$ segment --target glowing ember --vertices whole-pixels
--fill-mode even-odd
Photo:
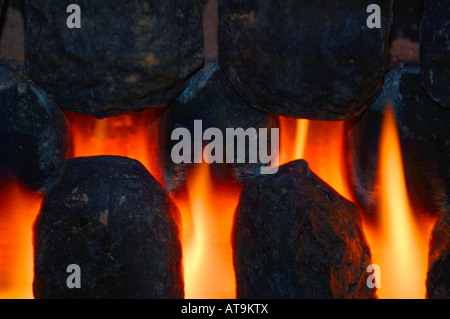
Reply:
[[[220,299],[225,298],[235,298],[235,275],[232,261],[231,238],[232,225],[234,212],[239,200],[240,188],[236,186],[226,188],[222,185],[214,184],[211,178],[209,165],[199,163],[191,173],[188,180],[188,200],[179,198],[175,200],[182,214],[183,222],[183,236],[182,240],[185,287],[185,297],[189,299],[204,298]]]
[[[380,141],[379,173],[380,197],[380,226],[376,228],[366,225],[365,230],[372,252],[372,261],[381,267],[381,288],[376,291],[379,298],[424,298],[426,294],[425,284],[427,268],[428,246],[431,229],[434,221],[428,220],[421,223],[419,228],[412,216],[412,212],[408,200],[405,182],[400,144],[395,119],[390,109],[385,114]]]
[[[32,286],[33,278],[33,225],[39,212],[42,200],[42,196],[27,190],[14,182],[0,189],[0,231],[1,235],[0,240],[0,299],[26,299],[33,298]]]
[[[104,119],[100,119],[74,114],[66,114],[71,124],[74,150],[73,151],[74,157],[79,157],[105,155],[110,155],[127,157],[135,159],[142,163],[157,180],[161,182],[162,179],[157,168],[157,161],[156,157],[158,144],[157,123],[154,119],[151,112],[144,113],[111,117]]]

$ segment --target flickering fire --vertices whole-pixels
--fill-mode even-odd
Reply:
[[[27,190],[16,182],[12,181],[5,185],[0,189],[0,266],[0,299],[29,299],[33,298],[32,286],[33,278],[33,225],[39,212],[42,200],[42,196]]]
[[[380,205],[378,214],[381,219],[378,228],[366,223],[365,231],[372,251],[372,261],[381,267],[381,287],[377,291],[377,297],[382,298],[409,298],[417,299],[426,297],[426,280],[428,253],[428,245],[434,220],[422,220],[420,224],[414,219],[407,195],[401,151],[397,128],[392,112],[389,108],[385,115],[380,139],[379,164]]]
[[[70,122],[72,130],[73,146],[73,157],[79,157],[105,155],[111,155],[127,157],[135,159],[142,163],[157,180],[161,182],[162,178],[157,167],[156,157],[158,144],[157,123],[154,118],[152,111],[143,113],[122,115],[101,119],[70,113],[66,114]]]
[[[380,144],[380,186],[383,191],[380,208],[381,222],[376,225],[365,223],[364,228],[372,253],[372,262],[381,266],[381,287],[377,292],[378,298],[425,298],[425,281],[429,239],[434,220],[414,220],[408,201],[403,173],[402,158],[394,116],[387,112]],[[186,298],[235,298],[235,277],[232,259],[231,234],[234,212],[238,203],[241,187],[234,184],[223,184],[215,179],[207,163],[195,165],[188,177],[186,194],[173,198],[182,213],[182,241],[185,291]],[[32,227],[40,208],[42,197],[26,190],[15,182],[0,189],[0,230],[2,234],[0,241],[0,298],[32,298],[33,262]],[[164,178],[157,168],[157,123],[150,114],[124,115],[101,120],[73,114],[67,114],[72,127],[73,156],[118,155],[137,159],[161,182]],[[280,165],[301,158],[305,159],[313,171],[344,197],[352,200],[352,193],[347,184],[343,150],[344,132],[344,121],[318,121],[300,120],[280,117]]]
[[[235,298],[235,283],[231,247],[231,231],[234,211],[237,205],[240,192],[240,188],[236,186],[225,187],[213,182],[207,164],[201,164],[192,171],[188,178],[187,188],[188,196],[178,196],[173,198],[179,208],[182,215],[182,241],[185,291],[186,298]],[[151,114],[145,115],[123,115],[99,120],[79,115],[69,114],[74,142],[74,157],[105,155],[113,155],[130,157],[140,161],[158,181],[163,182],[162,173],[157,170],[157,123],[152,120]]]
[[[424,298],[426,293],[425,283],[427,270],[428,250],[428,245],[432,228],[435,220],[431,218],[414,219],[408,201],[404,176],[401,151],[395,119],[391,113],[387,112],[380,142],[380,164],[379,169],[382,194],[380,210],[378,214],[381,218],[381,223],[374,225],[368,222],[364,223],[364,229],[372,254],[372,262],[381,266],[381,288],[377,290],[377,298]],[[299,120],[281,117],[280,121],[282,141],[280,151],[281,164],[297,159],[302,158],[306,160],[313,171],[343,196],[352,201],[353,195],[347,182],[347,175],[343,147],[344,137],[344,121],[311,121]],[[293,149],[299,144],[303,150],[303,157],[294,154]],[[297,134],[306,127],[306,133]]]
[[[182,239],[185,291],[185,297],[189,299],[207,298],[220,299],[228,299],[235,298],[235,277],[232,258],[231,239],[231,234],[234,212],[239,201],[240,189],[237,185],[224,185],[214,182],[212,178],[209,164],[203,163],[196,166],[189,176],[187,186],[188,197],[187,201],[177,197],[175,201],[182,214],[183,222],[183,234]]]
[[[280,144],[279,165],[282,165],[297,159],[302,159],[304,156],[304,152],[306,143],[306,139],[308,130],[309,121],[304,119],[298,119],[300,120],[279,116],[280,128]]]
[[[310,168],[327,183],[343,196],[348,199],[352,199],[352,194],[349,189],[346,182],[346,165],[344,165],[343,149],[344,131],[344,121],[318,121],[280,117],[280,161],[281,165],[297,159],[305,159],[308,163]]]

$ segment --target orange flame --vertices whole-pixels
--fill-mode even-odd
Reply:
[[[381,201],[382,231],[366,223],[364,227],[372,252],[373,262],[381,266],[381,288],[377,291],[379,298],[423,298],[425,294],[425,280],[429,239],[434,220],[425,220],[419,226],[412,217],[406,194],[400,146],[394,117],[388,112],[384,123],[380,146],[380,185],[384,190]],[[186,298],[235,298],[235,282],[231,246],[231,232],[234,212],[239,200],[240,187],[219,185],[211,176],[210,167],[206,164],[196,165],[188,180],[188,197],[174,198],[183,216],[182,244]],[[42,197],[21,188],[16,182],[0,190],[0,228],[2,235],[0,239],[0,298],[32,298],[33,263],[32,226],[40,208]],[[139,115],[126,115],[100,120],[77,115],[69,114],[74,142],[74,156],[116,155],[135,158],[145,165],[155,178],[162,180],[156,166],[157,132],[158,125],[147,116]],[[346,172],[343,157],[344,122],[307,121],[280,117],[280,165],[301,158],[306,159],[313,171],[345,197],[352,199],[346,184]]]
[[[174,199],[182,214],[183,222],[183,235],[182,240],[185,287],[185,298],[190,299],[206,298],[221,299],[228,299],[235,298],[235,277],[232,258],[231,239],[231,234],[234,212],[239,200],[240,188],[236,186],[227,189],[222,185],[215,185],[212,180],[209,165],[204,163],[196,166],[190,174],[187,187],[188,195],[188,201],[178,198]]]
[[[43,196],[27,190],[14,182],[0,190],[0,234],[0,299],[29,299],[33,298],[32,285],[34,273],[33,272],[33,226],[36,218],[39,212]]]
[[[294,119],[280,116],[280,165],[299,159],[305,159],[308,163],[310,168],[315,173],[344,197],[351,199],[352,196],[345,179],[346,168],[343,156],[344,121],[317,121],[301,119]]]
[[[157,167],[157,160],[154,156],[158,153],[157,147],[158,145],[157,122],[153,120],[152,111],[144,113],[123,115],[100,119],[70,113],[66,114],[71,124],[74,150],[73,151],[75,157],[106,155],[110,155],[127,157],[135,159],[142,163],[161,184],[162,178]]]
[[[372,250],[372,259],[374,263],[379,265],[381,269],[381,286],[377,291],[378,298],[414,298],[424,298],[426,294],[425,282],[426,278],[428,253],[428,246],[431,231],[434,221],[426,220],[419,227],[413,217],[411,208],[409,204],[405,182],[400,143],[395,118],[390,109],[385,113],[380,140],[379,166],[380,204],[381,229],[375,229],[369,225],[365,224],[365,231]]]
[[[347,174],[345,162],[343,146],[345,136],[344,131],[344,121],[310,121],[309,126],[306,146],[305,149],[305,158],[308,163],[311,170],[321,178],[333,188],[341,195],[347,199],[352,200],[352,194],[347,184],[346,175]]]
[[[305,147],[308,129],[308,125],[309,121],[304,119],[296,119],[279,116],[280,128],[280,145],[279,164],[282,165],[297,159],[302,159],[304,155],[304,151]]]

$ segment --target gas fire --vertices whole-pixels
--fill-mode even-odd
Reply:
[[[431,231],[435,220],[425,219],[420,222],[413,217],[413,209],[409,203],[405,181],[400,144],[395,119],[389,107],[384,118],[380,141],[378,177],[381,192],[378,215],[380,219],[380,229],[376,229],[366,222],[365,232],[369,241],[372,253],[372,261],[381,267],[381,286],[377,293],[378,297],[391,299],[396,298],[425,298],[426,292],[425,282],[427,270],[428,248]]]
[[[1,235],[0,242],[0,299],[29,299],[33,298],[32,286],[33,278],[33,235],[32,230],[33,224],[39,211],[42,200],[42,196],[27,190],[15,181],[8,181],[7,185],[0,185],[0,231]]]
[[[70,113],[66,114],[71,124],[73,141],[73,157],[79,157],[105,155],[113,155],[127,157],[135,159],[141,162],[157,180],[161,183],[162,179],[157,167],[157,163],[156,158],[158,141],[157,136],[157,121],[154,120],[153,111],[148,111],[142,114],[132,114],[100,119]]]
[[[231,232],[234,212],[239,200],[240,187],[236,185],[222,185],[214,182],[208,165],[204,163],[198,165],[190,174],[187,187],[188,195],[188,202],[179,197],[175,200],[182,214],[183,222],[183,234],[182,241],[184,264],[185,296],[190,299],[203,298],[225,299],[235,298],[235,278],[232,259],[231,240]]]
[[[209,164],[203,163],[194,166],[187,179],[186,192],[173,198],[182,213],[182,238],[185,290],[185,298],[235,298],[235,277],[232,260],[231,233],[234,212],[239,200],[241,187],[231,183],[225,185],[215,180]],[[366,222],[364,228],[372,253],[373,262],[381,266],[382,285],[377,293],[379,298],[425,298],[425,282],[429,235],[434,221],[430,220],[420,222],[412,217],[406,193],[400,148],[393,114],[387,113],[380,143],[380,184],[383,191],[379,228]],[[1,190],[0,226],[3,231],[0,245],[0,298],[32,298],[33,255],[32,244],[32,225],[38,213],[42,197],[25,190],[16,182]],[[100,120],[72,114],[68,114],[72,128],[73,156],[116,155],[131,157],[142,162],[159,182],[165,180],[157,168],[157,125],[150,115],[126,115]],[[298,120],[280,117],[280,165],[303,157],[314,172],[342,195],[351,200],[353,195],[347,182],[343,154],[344,122],[333,122]]]

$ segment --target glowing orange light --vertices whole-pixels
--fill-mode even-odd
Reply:
[[[306,142],[309,121],[304,119],[296,119],[279,116],[280,126],[280,145],[279,164],[282,165],[297,159],[302,159],[304,155],[304,150]]]
[[[344,163],[343,151],[344,131],[344,121],[310,121],[309,125],[308,134],[304,155],[305,159],[308,163],[311,170],[321,178],[341,195],[349,200],[353,199],[351,193],[347,186],[345,177],[346,171]]]
[[[400,145],[394,117],[389,111],[385,118],[380,142],[379,185],[383,191],[380,200],[381,228],[365,223],[364,228],[372,253],[372,262],[381,266],[381,288],[376,292],[379,298],[425,298],[425,279],[427,267],[428,243],[434,220],[424,220],[419,224],[412,216],[408,201],[404,179]],[[182,214],[182,238],[185,291],[186,298],[235,298],[235,277],[232,260],[231,233],[234,212],[238,202],[241,188],[235,185],[221,185],[211,177],[210,167],[206,164],[196,165],[187,179],[187,198],[174,198]],[[32,227],[41,205],[42,197],[26,190],[16,183],[0,188],[0,263],[0,298],[32,298],[33,264]],[[102,120],[70,114],[75,157],[103,155],[127,156],[139,160],[159,181],[163,180],[156,166],[157,147],[157,124],[145,115],[125,115]],[[344,123],[301,120],[280,117],[280,165],[302,157],[308,161],[311,169],[343,196],[352,199],[345,180],[346,174],[343,155]]]
[[[74,114],[66,114],[71,124],[74,150],[72,156],[77,157],[107,155],[121,156],[135,159],[142,163],[157,180],[161,182],[162,178],[157,168],[158,138],[156,121],[153,121],[152,114],[149,112],[137,114],[130,114],[100,119]]]
[[[196,166],[188,178],[188,201],[179,198],[175,200],[182,214],[183,222],[183,235],[182,239],[185,291],[185,297],[189,299],[206,298],[220,299],[227,298],[235,298],[235,277],[232,259],[231,240],[231,232],[234,212],[239,200],[240,188],[236,186],[231,188],[225,188],[218,184],[214,184],[211,178],[209,166],[204,163]]]
[[[299,159],[304,159],[308,162],[310,169],[320,177],[340,194],[348,199],[352,199],[351,193],[347,186],[346,180],[344,177],[346,172],[343,155],[344,121],[318,121],[280,117],[280,165]]]
[[[413,217],[409,204],[405,182],[401,150],[395,118],[389,108],[385,115],[380,140],[379,165],[378,169],[380,190],[380,202],[379,215],[381,219],[380,227],[375,228],[365,224],[365,230],[372,252],[372,261],[381,267],[381,287],[377,291],[377,297],[382,298],[424,298],[426,294],[425,282],[427,269],[428,247],[431,229],[434,221],[429,220],[423,221],[419,227]]]
[[[43,196],[26,190],[17,183],[13,182],[0,190],[0,267],[0,299],[29,299],[33,298],[32,285],[34,273],[33,272],[33,226],[36,218],[39,212]]]

